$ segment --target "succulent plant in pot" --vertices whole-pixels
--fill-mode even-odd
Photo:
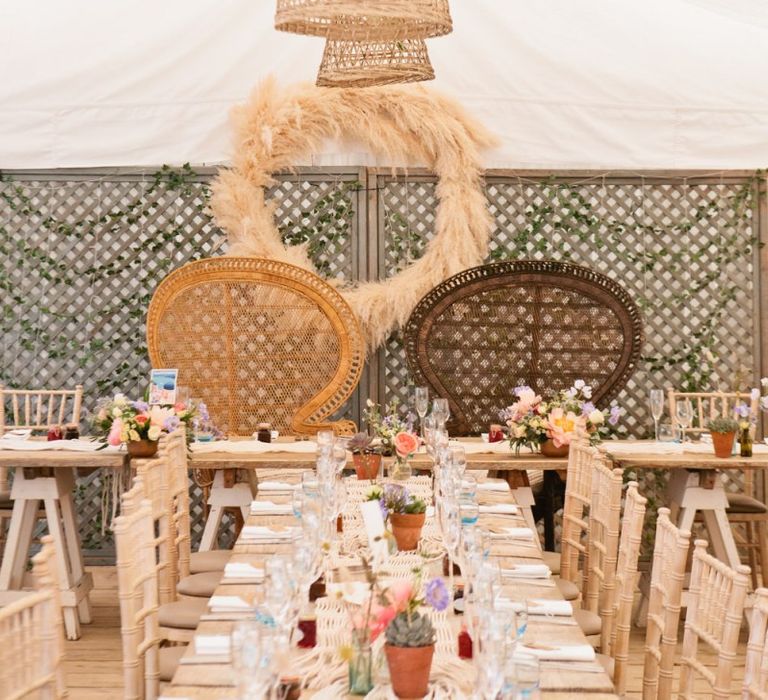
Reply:
[[[721,458],[729,457],[732,453],[735,435],[739,429],[739,422],[733,418],[725,417],[716,417],[707,422],[706,427],[709,431],[712,439],[715,455]]]
[[[404,551],[411,551],[417,549],[426,516],[426,502],[410,494],[407,488],[398,484],[388,484],[383,487],[375,486],[367,495],[367,500],[378,500],[384,516],[389,522],[399,550]]]
[[[349,441],[347,447],[352,452],[353,458],[353,462],[358,480],[372,480],[378,477],[382,459],[381,455],[376,452],[372,445],[372,439],[368,434],[360,432],[354,435]]]

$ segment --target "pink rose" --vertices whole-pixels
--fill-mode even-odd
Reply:
[[[114,446],[118,446],[122,443],[121,437],[122,427],[122,423],[121,419],[117,418],[113,421],[107,440],[109,445]]]
[[[178,414],[184,413],[186,411],[186,407],[185,403],[181,402],[174,404],[174,411]]]
[[[414,434],[404,431],[397,434],[394,439],[394,443],[395,449],[399,456],[406,457],[416,452],[418,448],[418,439]]]

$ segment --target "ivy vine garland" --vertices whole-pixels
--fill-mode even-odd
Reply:
[[[364,144],[370,151],[392,163],[418,162],[427,166],[439,179],[436,190],[439,201],[435,218],[435,236],[420,259],[388,280],[345,287],[340,290],[355,310],[364,329],[370,352],[386,340],[390,333],[404,324],[415,305],[426,292],[457,272],[480,263],[486,258],[492,223],[483,188],[479,151],[494,144],[494,138],[451,100],[423,87],[391,87],[356,89],[319,88],[301,85],[281,90],[271,78],[260,85],[246,103],[233,111],[236,147],[231,169],[222,170],[213,185],[210,206],[217,224],[228,234],[231,255],[255,255],[279,260],[314,270],[305,245],[285,246],[273,217],[274,207],[265,201],[265,189],[274,183],[273,173],[293,167],[309,154],[319,151],[327,138],[341,138]]]

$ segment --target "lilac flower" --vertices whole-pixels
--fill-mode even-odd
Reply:
[[[165,431],[170,433],[174,430],[179,426],[180,422],[179,418],[176,416],[170,416],[164,420],[162,426]]]
[[[132,407],[136,410],[140,412],[145,412],[149,410],[149,404],[143,401],[132,401]]]
[[[750,407],[744,403],[740,403],[734,407],[734,413],[737,418],[750,418]]]
[[[438,611],[442,611],[446,609],[450,602],[449,594],[443,579],[438,577],[431,580],[425,585],[425,601],[434,609]]]
[[[582,409],[582,415],[587,416],[594,411],[596,407],[595,406],[592,402],[587,402],[583,404]]]
[[[382,516],[382,519],[386,521],[388,517],[389,511],[387,507],[385,498],[382,496],[378,501]]]
[[[584,398],[589,399],[592,397],[592,390],[591,386],[587,385],[585,385],[582,389],[581,391]]]
[[[201,401],[198,403],[197,408],[200,419],[207,422],[210,418],[209,413],[207,407],[205,403]]]
[[[608,419],[609,424],[613,426],[617,425],[618,422],[622,413],[622,409],[617,405],[613,405],[610,410],[610,415]]]
[[[526,385],[523,385],[516,387],[513,392],[515,395],[519,397],[522,393],[528,391],[532,391],[531,387],[530,387]]]
[[[573,388],[577,390],[578,391],[582,390],[585,388],[586,384],[583,379],[579,379],[574,382]]]

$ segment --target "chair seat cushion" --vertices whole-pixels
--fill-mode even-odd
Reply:
[[[543,561],[550,569],[552,573],[556,575],[560,573],[560,560],[561,558],[560,553],[555,552],[543,551],[542,554]]]
[[[177,586],[177,593],[182,596],[204,598],[208,598],[213,595],[221,580],[222,576],[222,571],[212,571],[190,575],[180,580]]]
[[[585,636],[592,636],[601,634],[602,624],[602,620],[598,615],[587,610],[578,609],[574,611],[574,618],[578,624]]]
[[[580,593],[579,589],[575,583],[561,578],[556,578],[555,583],[564,599],[567,601],[577,600]]]
[[[183,656],[188,645],[178,645],[174,646],[163,647],[159,649],[159,680],[162,682],[169,682],[171,681],[182,656]]]
[[[603,654],[597,654],[596,659],[601,665],[612,680],[614,676],[615,662],[613,657]]]
[[[232,553],[232,550],[208,550],[210,551],[192,552],[190,560],[190,573],[193,574],[215,571],[223,571]]]
[[[756,499],[745,494],[740,494],[727,494],[728,503],[727,512],[732,513],[754,513],[758,514],[763,513],[768,513],[768,507],[763,503]]]
[[[161,605],[158,610],[158,622],[161,627],[168,627],[176,629],[181,629],[192,630],[196,629],[199,622],[200,617],[207,612],[207,599],[201,598],[195,598],[178,601]]]

